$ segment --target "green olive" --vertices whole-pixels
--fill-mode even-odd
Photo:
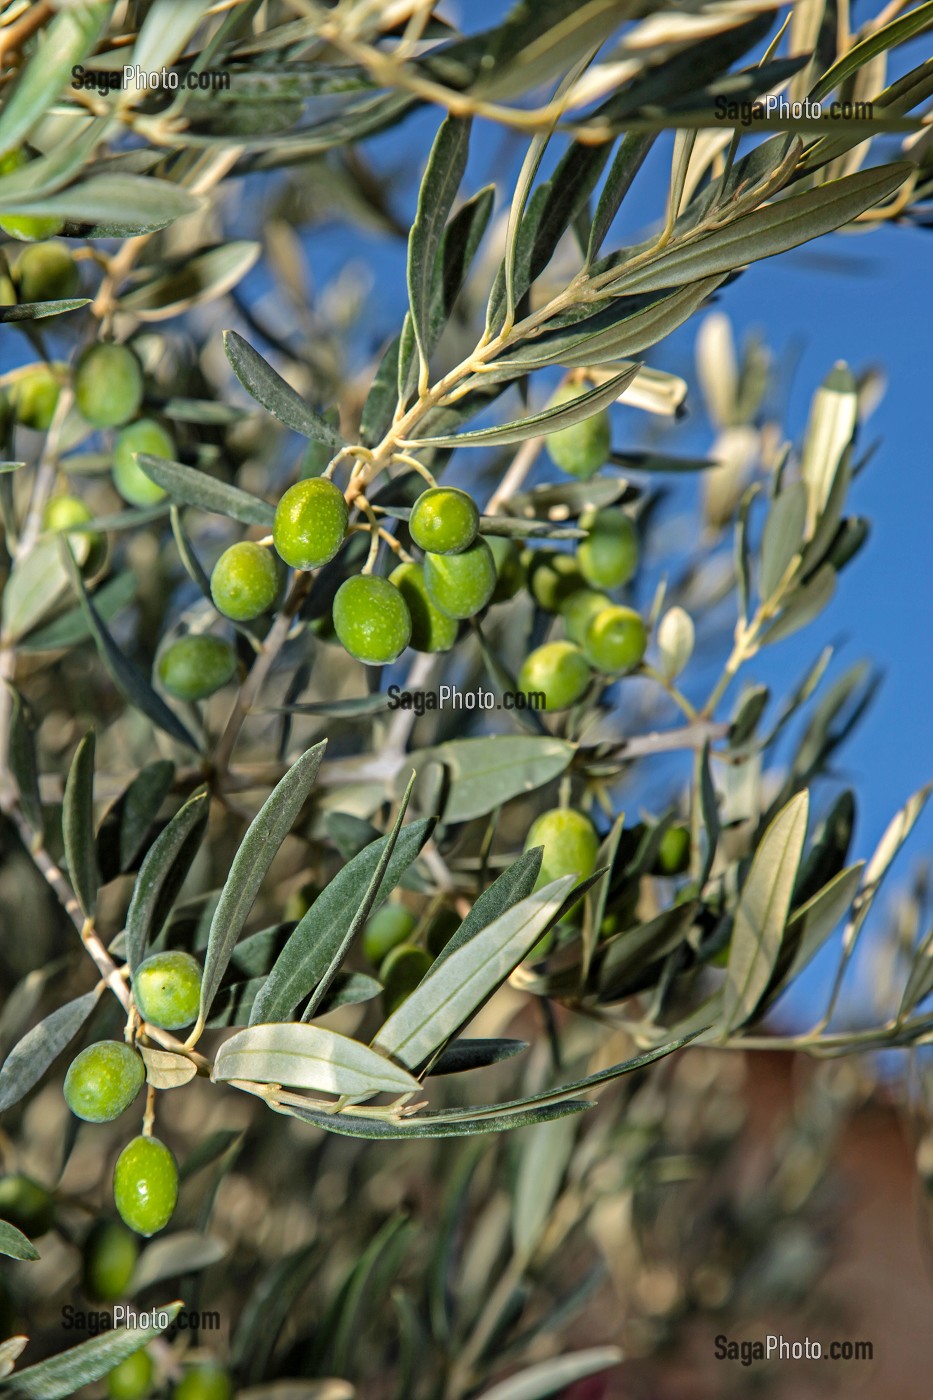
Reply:
[[[172,1153],[159,1139],[139,1135],[130,1141],[117,1158],[114,1173],[114,1199],[118,1212],[126,1225],[140,1235],[148,1237],[164,1228],[174,1213],[178,1192],[178,1170]]]
[[[66,1074],[63,1089],[65,1100],[72,1112],[81,1119],[95,1123],[111,1121],[121,1115],[136,1099],[145,1079],[145,1066],[137,1052],[124,1042],[106,1040],[88,1046],[75,1057]]]

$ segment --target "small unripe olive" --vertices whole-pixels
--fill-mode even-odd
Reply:
[[[223,615],[235,621],[247,621],[259,617],[273,605],[279,590],[279,577],[274,558],[268,549],[254,541],[240,541],[231,546],[220,556],[211,574],[210,586],[214,604]]]
[[[360,574],[345,580],[337,592],[333,606],[333,620],[338,639],[349,654],[365,664],[379,665],[394,662],[409,643],[412,629],[411,615],[402,593],[385,578]]]
[[[127,346],[108,343],[97,343],[81,353],[75,366],[73,382],[77,409],[88,424],[98,428],[121,426],[136,416],[143,398],[143,380],[141,367],[134,353]]]
[[[212,635],[187,635],[172,643],[163,653],[159,662],[159,677],[166,690],[175,697],[187,701],[197,701],[208,697],[227,684],[235,674],[237,663],[235,651],[226,640]]]
[[[92,512],[85,502],[78,498],[67,494],[63,494],[51,498],[46,504],[42,516],[43,529],[54,532],[66,532],[76,526],[84,524],[93,518]]]
[[[582,421],[549,434],[546,439],[547,450],[554,464],[563,471],[581,479],[591,478],[607,460],[611,446],[611,434],[609,417],[606,410],[601,410]],[[554,407],[568,403],[589,390],[580,384],[564,384],[554,396],[550,406]]]
[[[20,215],[13,212],[2,212],[0,216],[0,228],[10,236],[23,241],[31,242],[51,237],[58,233],[64,225],[57,216]],[[25,151],[20,147],[7,152],[0,160],[0,176],[13,173],[28,162],[28,157]]]
[[[206,1363],[187,1370],[183,1378],[173,1390],[172,1400],[231,1400],[234,1393],[231,1379],[228,1372],[216,1364]]]
[[[15,1173],[0,1177],[0,1219],[5,1220],[31,1238],[39,1237],[49,1230],[54,1222],[55,1209],[53,1196],[45,1187],[24,1174]]]
[[[52,422],[61,389],[60,376],[55,367],[40,362],[27,367],[9,386],[9,398],[17,422],[36,431],[46,431]]]
[[[151,1391],[155,1368],[151,1357],[144,1347],[127,1357],[109,1372],[106,1379],[107,1393],[110,1400],[145,1400]]]
[[[393,948],[407,939],[414,929],[416,921],[413,915],[406,907],[398,903],[385,904],[371,916],[364,927],[362,939],[363,956],[377,969]]]
[[[164,1228],[174,1212],[178,1193],[178,1172],[174,1157],[168,1148],[158,1139],[141,1135],[131,1140],[118,1156],[114,1172],[114,1198],[117,1209],[126,1226],[147,1238]]]
[[[568,639],[581,646],[584,642],[586,629],[591,619],[604,608],[611,605],[611,600],[606,594],[590,589],[582,588],[571,594],[561,606],[560,612]]]
[[[641,616],[631,608],[612,605],[595,614],[586,627],[584,647],[586,656],[596,669],[607,674],[623,673],[639,665],[644,656],[647,644],[647,633]]]
[[[132,979],[135,1002],[142,1018],[152,1025],[164,1029],[176,1029],[191,1024],[197,1017],[200,999],[201,969],[196,959],[184,951],[171,951],[151,954],[138,965]]]
[[[690,851],[691,841],[689,829],[683,825],[676,825],[668,828],[662,836],[655,860],[654,873],[669,876],[681,874],[688,869],[690,861]]]
[[[123,1042],[106,1040],[95,1043],[80,1051],[71,1064],[66,1074],[63,1089],[65,1100],[72,1112],[83,1120],[96,1123],[110,1121],[122,1114],[136,1098],[145,1080],[145,1066],[137,1052]]]
[[[639,555],[638,539],[634,524],[625,512],[616,508],[606,508],[596,512],[585,512],[580,519],[580,526],[590,531],[589,536],[578,544],[576,556],[581,572],[586,580],[595,588],[612,589],[627,583],[636,571]]]
[[[427,553],[425,557],[425,579],[428,593],[438,609],[448,617],[461,620],[474,616],[490,602],[496,585],[496,572],[494,559],[487,543],[479,536],[468,548],[457,554],[443,554]]]
[[[78,267],[71,253],[63,243],[47,242],[25,247],[16,260],[13,271],[13,275],[19,291],[19,300],[25,303],[70,299],[76,295],[81,280]]]
[[[292,567],[305,570],[317,568],[330,561],[337,553],[346,535],[348,520],[348,508],[344,495],[331,480],[321,477],[312,477],[296,483],[285,492],[276,508],[273,527],[273,542],[281,558]]]
[[[495,605],[513,598],[525,582],[525,571],[520,551],[514,540],[504,536],[486,535],[485,539],[493,556],[496,570],[496,583],[491,600]]]
[[[545,697],[545,708],[551,712],[568,708],[579,700],[588,686],[591,675],[590,667],[582,651],[572,642],[558,641],[546,644],[532,651],[521,666],[518,677],[518,689],[526,694],[543,693]]]
[[[479,511],[472,497],[466,492],[456,488],[437,487],[428,489],[419,496],[411,510],[409,528],[412,539],[417,546],[427,552],[446,555],[460,553],[475,541],[479,526]]]
[[[136,1266],[139,1250],[135,1236],[120,1223],[112,1220],[100,1220],[93,1227],[85,1243],[83,1254],[83,1274],[85,1291],[91,1297],[102,1302],[112,1302],[124,1296]]]
[[[575,559],[571,554],[555,551],[539,550],[531,552],[527,568],[528,586],[536,602],[545,610],[554,613],[559,612],[564,602],[586,584]]]
[[[433,959],[426,950],[410,943],[401,943],[391,950],[380,967],[379,973],[383,986],[383,1001],[386,1014],[390,1014],[401,1005],[422,980],[432,965]]]
[[[176,452],[175,441],[169,432],[154,419],[142,418],[125,426],[116,437],[113,450],[112,473],[114,484],[121,497],[130,504],[143,508],[157,504],[166,498],[167,492],[147,475],[136,459],[136,454],[143,453],[173,460]]]
[[[421,564],[404,562],[398,565],[389,576],[389,580],[399,591],[407,604],[411,618],[411,632],[410,645],[417,651],[428,653],[446,652],[455,644],[458,630],[458,623],[444,614],[437,608],[427,591],[424,568]]]
[[[595,871],[600,840],[590,819],[576,810],[559,808],[546,811],[533,822],[525,842],[525,850],[543,846],[542,866],[535,886],[539,888],[567,874],[574,874],[583,880]]]

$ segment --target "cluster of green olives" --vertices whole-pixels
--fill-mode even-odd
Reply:
[[[89,1045],[78,1053],[66,1073],[63,1089],[66,1104],[77,1117],[92,1124],[114,1121],[136,1100],[146,1079],[145,1063],[136,1048],[124,1042],[105,1040]],[[118,1156],[114,1172],[114,1201],[120,1217],[131,1230],[148,1237],[165,1227],[174,1212],[178,1191],[178,1170],[170,1149],[154,1136],[140,1135],[131,1140]],[[134,1002],[142,1020],[157,1028],[175,1030],[192,1023],[198,1014],[201,974],[198,962],[187,952],[156,952],[141,962],[132,978]]]
[[[381,665],[393,662],[408,645],[425,652],[447,651],[454,643],[460,622],[514,591],[518,553],[507,539],[490,544],[479,532],[480,516],[470,494],[456,488],[430,487],[419,496],[410,513],[409,530],[413,543],[424,552],[423,564],[409,559],[399,564],[387,578],[364,572],[346,579],[334,597],[332,621],[336,637],[351,656],[367,664]],[[350,514],[343,492],[325,476],[301,480],[286,491],[276,507],[272,533],[274,552],[256,541],[237,541],[220,556],[211,575],[211,594],[220,613],[240,623],[254,619],[271,609],[280,593],[280,572],[276,557],[298,571],[316,569],[333,560],[347,536]]]
[[[618,677],[637,668],[643,659],[648,639],[644,621],[636,610],[613,601],[608,592],[629,582],[638,566],[639,551],[637,535],[630,517],[620,508],[607,508],[597,512],[590,509],[581,515],[579,525],[588,532],[573,554],[539,550],[528,558],[528,587],[535,600],[544,610],[561,615],[566,638],[546,643],[528,654],[518,674],[519,688],[526,692],[544,692],[548,710],[566,709],[581,700],[595,672],[606,677]]]

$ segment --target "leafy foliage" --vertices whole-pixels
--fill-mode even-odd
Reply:
[[[654,1191],[663,1172],[621,1118],[630,1102],[650,1116],[656,1062],[674,1086],[698,1053],[775,1045],[815,1055],[926,1044],[933,935],[901,939],[897,1007],[876,1026],[836,1022],[841,988],[888,870],[911,833],[930,789],[909,798],[866,863],[852,858],[854,795],[834,789],[837,752],[870,703],[878,679],[865,664],[831,675],[828,647],[784,698],[751,680],[727,713],[726,694],[762,650],[819,623],[869,531],[849,505],[871,385],[841,362],[816,391],[801,442],[777,423],[764,349],[736,352],[721,304],[748,267],[835,232],[927,218],[933,158],[918,111],[930,95],[928,64],[886,81],[884,58],[933,28],[930,5],[849,24],[780,25],[775,6],[621,8],[611,0],[545,0],[502,9],[486,31],[462,32],[429,5],[81,4],[7,15],[0,47],[14,58],[0,95],[0,312],[11,353],[0,376],[0,500],[5,540],[0,657],[0,907],[11,871],[34,931],[2,953],[11,991],[1,1016],[0,1110],[30,1132],[24,1105],[71,1042],[115,1041],[147,1079],[142,1133],[184,1140],[194,1119],[213,1126],[181,1163],[180,1228],[147,1246],[121,1287],[132,1297],[177,1278],[195,1299],[226,1248],[211,1231],[245,1136],[272,1180],[299,1160],[309,1183],[363,1182],[358,1211],[325,1206],[310,1238],[254,1271],[266,1241],[256,1235],[229,1358],[239,1385],[293,1384],[308,1398],[343,1400],[375,1375],[356,1339],[362,1332],[405,1398],[535,1400],[617,1366],[617,1349],[590,1345],[542,1361],[537,1334],[559,1335],[603,1277],[561,1268],[573,1229],[601,1236],[601,1191]],[[96,1383],[170,1326],[176,1302],[156,1325],[118,1329],[20,1367],[18,1337],[0,1347],[0,1389],[50,1400]],[[399,297],[357,282],[352,262],[311,294],[298,226],[336,217],[394,245]],[[716,437],[702,456],[669,447],[691,386],[647,357],[702,310],[697,369]],[[469,490],[479,526],[461,550],[418,552],[409,525],[415,499],[440,483]],[[143,1020],[132,988],[152,952],[184,953],[200,988],[189,1022]],[[779,1036],[772,1010],[842,925],[839,964],[825,1019],[808,1034]],[[697,541],[646,602],[646,553],[666,553],[664,483],[684,472],[700,476]],[[88,1244],[58,1183],[28,1229],[0,1220],[2,1253],[39,1269],[46,1208],[64,1249]],[[642,241],[622,246],[615,218],[675,131],[668,191]],[[414,1163],[441,1221],[426,1248],[386,1184],[387,1162]],[[101,385],[103,412],[90,412],[75,371],[82,350],[99,342],[120,348],[127,384]],[[744,108],[768,93],[873,102],[869,115],[774,117]],[[284,519],[278,503],[297,477],[336,499],[335,538],[321,549],[321,519]],[[617,666],[594,646],[593,621],[636,609],[645,644]],[[226,679],[171,678],[166,653],[208,639],[226,646]],[[550,810],[581,816],[592,856],[525,840],[535,818]],[[521,146],[514,177],[474,180],[491,124]],[[152,89],[113,82],[125,62],[194,79]],[[320,1325],[286,1324],[320,1268]],[[342,626],[344,587],[363,578],[377,602]],[[313,566],[286,570],[282,530],[304,531]],[[725,656],[710,616],[733,593],[736,629]],[[437,560],[468,597],[462,608],[430,590]],[[71,1128],[47,1174],[57,1181],[86,1139]],[[150,1350],[165,1384],[180,1365],[172,1336]],[[415,190],[391,172],[392,150],[422,172]],[[693,760],[675,793],[659,760]],[[400,602],[397,565],[425,586]],[[702,663],[716,659],[719,679],[701,696]],[[524,1306],[549,1274],[547,1305]],[[607,1051],[610,1017],[627,1049]],[[395,1309],[371,1328],[374,1298]]]

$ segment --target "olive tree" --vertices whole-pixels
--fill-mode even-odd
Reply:
[[[774,416],[763,347],[735,348],[727,319],[731,283],[749,266],[841,229],[912,219],[933,188],[933,161],[918,110],[932,92],[928,62],[886,82],[885,56],[933,24],[924,4],[837,35],[815,3],[723,9],[548,0],[501,11],[486,30],[463,34],[429,4],[83,3],[13,12],[0,32],[8,72],[0,115],[4,443],[0,496],[5,532],[0,711],[3,917],[28,921],[29,938],[7,936],[0,1101],[10,1139],[31,1140],[30,1102],[47,1122],[45,1186],[16,1170],[0,1181],[0,1247],[35,1266],[44,1234],[82,1264],[86,1300],[146,1299],[149,1312],[68,1349],[47,1329],[20,1365],[21,1328],[0,1350],[10,1393],[54,1398],[107,1378],[111,1394],[225,1395],[292,1377],[293,1394],[332,1400],[354,1393],[504,1400],[547,1395],[616,1364],[613,1347],[539,1351],[588,1301],[580,1232],[624,1189],[659,1190],[654,1147],[677,1137],[658,1086],[675,1101],[693,1055],[777,1046],[819,1056],[920,1044],[931,1031],[928,941],[913,930],[898,1004],[869,1027],[834,1021],[840,988],[884,877],[928,795],[908,796],[875,853],[851,853],[855,794],[826,781],[832,760],[870,701],[877,678],[864,664],[833,673],[820,618],[868,535],[847,494],[867,458],[860,429],[874,384],[840,362],[817,387],[801,441]],[[200,1306],[224,1246],[210,1228],[219,1201],[245,1179],[257,1200],[296,1178],[320,1184],[309,1238],[263,1241],[246,1220],[227,1267],[251,1285],[227,1345],[190,1357],[173,1322],[181,1305]],[[322,205],[404,247],[407,311],[373,361],[365,330],[386,270],[365,294],[345,279],[310,298],[298,228]],[[698,376],[714,432],[702,457],[677,452],[676,421],[694,388],[650,360],[698,312]],[[824,1018],[807,1034],[777,1036],[767,1013],[834,936],[840,964]],[[755,681],[755,657],[807,627],[816,658],[783,696]],[[685,473],[702,479],[691,549],[667,546],[663,493]],[[616,215],[663,159],[670,179],[640,242],[621,244]],[[471,159],[493,133],[521,151],[514,172],[478,189]],[[408,217],[379,165],[402,132],[418,178]],[[390,1189],[391,1164],[433,1201],[426,1243]],[[735,627],[725,646],[710,616],[728,596]],[[333,1198],[333,1162],[351,1178],[343,1201]],[[697,671],[714,663],[718,679],[698,695]],[[647,1125],[644,1145],[627,1136],[628,1114]],[[294,1318],[315,1278],[315,1315]],[[696,1151],[728,1139],[714,1123]]]

